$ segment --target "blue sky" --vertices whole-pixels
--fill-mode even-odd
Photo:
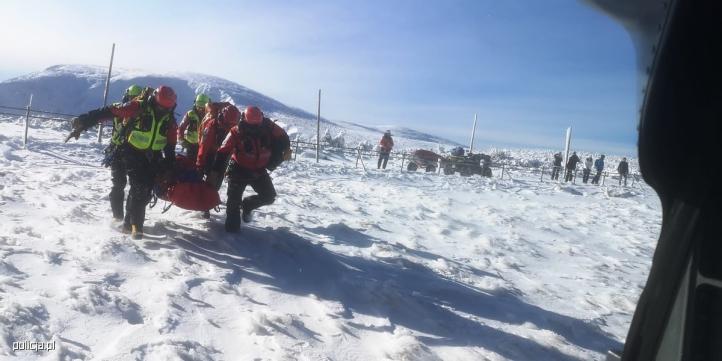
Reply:
[[[482,147],[520,145],[561,148],[565,127],[574,126],[574,149],[635,154],[638,95],[634,50],[629,36],[618,24],[576,0],[375,1],[287,1],[121,2],[77,1],[69,2],[4,0],[0,20],[6,30],[2,33],[3,55],[0,59],[0,80],[60,63],[106,65],[111,42],[117,42],[116,66],[161,71],[192,71],[225,77],[291,105],[315,112],[316,89],[323,88],[322,114],[327,118],[371,125],[391,124],[410,127],[467,143],[474,112],[479,116],[476,143]]]

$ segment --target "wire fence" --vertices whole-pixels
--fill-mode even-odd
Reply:
[[[567,180],[567,171],[565,167],[558,167],[558,177],[552,180],[552,175],[555,167],[544,166],[540,167],[529,167],[507,164],[503,162],[493,162],[486,165],[491,171],[491,176],[500,179],[538,178],[540,182],[549,181],[576,184],[582,170],[576,169],[571,172],[571,177]],[[19,107],[0,105],[0,115],[25,118],[25,133],[23,141],[24,146],[27,146],[30,119],[35,119],[55,121],[69,121],[78,115],[34,109],[33,110],[30,104],[26,107]],[[377,161],[380,151],[362,147],[345,147],[335,146],[321,141],[319,152],[323,152],[325,156],[332,155],[355,158],[355,168],[362,167],[366,169],[366,160]],[[623,178],[619,173],[604,171],[599,174],[599,182],[595,183],[604,187],[610,178],[617,180],[619,184],[625,185],[629,182],[632,187],[641,182],[641,176],[635,173]],[[406,151],[391,151],[388,155],[388,163],[392,166],[398,166],[401,172],[410,172],[405,166],[413,159],[413,153]],[[292,159],[296,161],[299,154],[309,150],[314,152],[314,157],[317,150],[317,143],[296,139],[291,141],[293,153]],[[446,159],[441,157],[433,169],[433,173],[442,173],[444,169],[441,159]],[[592,171],[588,180],[593,180],[597,172]]]

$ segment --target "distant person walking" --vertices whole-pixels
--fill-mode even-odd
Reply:
[[[583,183],[585,184],[588,182],[591,171],[591,169],[593,165],[593,158],[590,156],[585,159],[583,174]]]
[[[553,180],[557,180],[559,176],[559,173],[561,168],[562,160],[562,156],[560,152],[558,152],[554,154],[554,158],[552,172],[551,179]]]
[[[574,176],[574,173],[576,169],[576,165],[580,162],[580,159],[576,153],[577,152],[573,152],[572,156],[568,159],[566,166],[566,171],[565,182],[568,182],[572,180]]]
[[[601,155],[596,161],[595,159],[594,166],[595,170],[597,171],[592,181],[592,184],[599,184],[599,180],[604,169],[604,163],[605,155]]]
[[[629,166],[626,157],[623,157],[618,166],[617,170],[619,174],[619,185],[623,184],[622,183],[622,178],[624,182],[624,186],[627,186],[627,180],[629,172]]]
[[[389,158],[390,153],[394,145],[393,139],[389,130],[387,130],[380,141],[379,146],[380,144],[379,157],[378,162],[377,169],[381,168],[385,169]]]

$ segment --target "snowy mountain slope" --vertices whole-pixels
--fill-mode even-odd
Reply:
[[[0,358],[39,359],[152,360],[578,360],[603,359],[605,350],[620,347],[649,268],[661,217],[659,200],[651,189],[641,183],[632,188],[561,185],[519,175],[512,180],[487,179],[400,172],[396,162],[385,171],[363,171],[344,161],[316,163],[302,159],[287,163],[272,174],[279,196],[275,204],[261,209],[238,236],[223,233],[223,209],[206,222],[197,213],[174,208],[162,215],[161,204],[148,211],[147,233],[159,236],[133,242],[110,226],[108,198],[110,170],[99,167],[101,148],[88,133],[77,143],[62,144],[63,133],[51,127],[32,128],[29,149],[22,149],[22,128],[20,120],[0,120]],[[11,341],[55,341],[55,350],[48,352],[13,351]]]
[[[0,103],[4,105],[26,106],[30,92],[34,94],[33,106],[39,109],[56,112],[75,114],[102,106],[102,102],[107,68],[98,66],[76,65],[55,65],[42,71],[0,82]],[[315,118],[309,113],[285,105],[271,98],[227,80],[203,74],[187,73],[178,73],[156,74],[136,70],[114,69],[108,95],[109,102],[118,101],[127,87],[133,84],[152,86],[170,85],[178,93],[178,113],[189,109],[197,93],[204,92],[217,101],[231,99],[238,105],[256,104],[268,112],[275,112],[302,118]]]
[[[215,100],[229,101],[240,106],[253,104],[258,106],[273,119],[278,119],[290,127],[294,128],[303,139],[315,138],[316,126],[316,116],[299,109],[288,106],[266,96],[228,80],[208,75],[192,73],[178,73],[156,74],[136,70],[114,69],[109,90],[109,102],[118,101],[127,87],[133,84],[156,86],[163,84],[171,86],[178,93],[178,106],[176,112],[182,114],[189,109],[196,94],[203,92]],[[57,65],[38,72],[0,82],[0,105],[19,107],[26,106],[31,92],[34,96],[33,108],[47,111],[71,114],[78,114],[102,106],[102,102],[107,68],[95,66],[77,65]],[[348,145],[353,146],[366,141],[376,143],[385,129],[379,129],[357,125],[350,123],[332,122],[322,118],[322,132],[328,129],[335,136],[343,131],[349,139]],[[409,130],[400,135],[401,144],[407,144],[406,139],[430,149],[438,144],[453,144],[453,142],[422,133]]]

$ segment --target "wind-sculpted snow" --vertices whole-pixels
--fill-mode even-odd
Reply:
[[[198,213],[174,208],[161,214],[162,203],[148,211],[147,239],[134,242],[111,226],[108,200],[110,171],[99,166],[102,149],[88,133],[77,142],[62,144],[63,131],[49,127],[32,127],[29,147],[23,150],[21,123],[0,118],[0,274],[0,358],[130,360],[602,360],[607,349],[620,348],[650,266],[661,217],[659,199],[649,187],[639,182],[632,187],[578,185],[539,181],[538,174],[513,171],[510,179],[448,176],[432,173],[405,173],[394,158],[386,171],[355,169],[355,158],[333,157],[318,164],[301,156],[271,173],[279,196],[275,203],[256,212],[253,222],[235,236],[223,232],[224,207],[207,221]],[[12,351],[12,341],[54,341],[56,350],[46,352]],[[514,160],[547,159],[547,152],[508,152]]]

